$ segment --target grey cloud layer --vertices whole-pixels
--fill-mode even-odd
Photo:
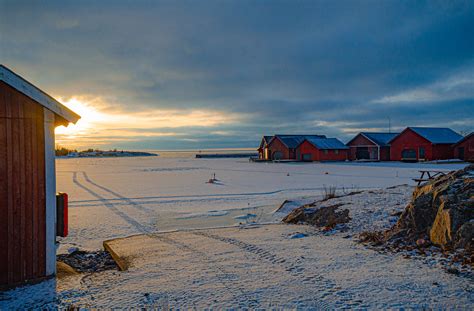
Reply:
[[[207,129],[208,134],[194,128],[183,128],[184,147],[193,136],[206,146],[225,146],[234,140],[249,147],[260,134],[279,132],[321,132],[347,138],[347,128],[385,128],[389,115],[394,126],[416,125],[451,126],[458,130],[473,130],[474,101],[472,90],[474,86],[474,6],[472,2],[326,1],[173,1],[155,2],[146,1],[124,2],[44,2],[0,1],[1,61],[29,77],[51,92],[63,96],[81,94],[111,98],[111,102],[127,112],[144,109],[207,109],[246,114],[242,123]],[[143,140],[144,146],[166,147],[176,143],[162,137]],[[229,131],[233,136],[214,135],[219,131]],[[459,86],[446,88],[446,80]],[[413,94],[423,95],[431,94],[423,100]]]

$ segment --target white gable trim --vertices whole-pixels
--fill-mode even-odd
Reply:
[[[4,66],[0,64],[0,81],[3,81],[20,92],[24,94],[62,118],[69,122],[76,123],[79,119],[81,117],[63,105],[47,94],[42,91],[32,84],[16,74]]]
[[[46,276],[53,275],[56,273],[56,183],[55,160],[55,151],[54,147],[55,137],[54,131],[55,127],[55,114],[48,109],[44,108],[44,142],[45,151],[44,149],[45,159],[45,184],[46,224]]]
[[[360,134],[367,139],[373,143],[377,146],[381,146],[378,144],[367,136],[365,135],[363,135],[365,134],[361,132]]]

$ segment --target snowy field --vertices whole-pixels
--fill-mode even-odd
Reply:
[[[389,215],[404,208],[420,169],[444,170],[449,171],[464,168],[462,164],[384,163],[252,163],[243,159],[195,159],[188,155],[179,157],[57,159],[57,190],[69,194],[70,234],[62,240],[58,251],[63,254],[73,247],[92,250],[101,248],[104,240],[142,234],[134,240],[125,240],[138,248],[127,248],[134,263],[128,272],[107,271],[58,281],[54,280],[0,294],[0,309],[49,306],[113,307],[190,308],[215,307],[318,308],[350,307],[360,308],[401,307],[468,308],[474,301],[471,280],[450,275],[440,269],[418,261],[404,259],[401,255],[384,255],[367,249],[353,241],[355,234],[372,226],[377,230],[390,225]],[[310,227],[293,225],[267,225],[279,221],[283,215],[274,212],[284,200],[302,203],[321,198],[326,187],[335,186],[340,194],[367,189],[380,189],[404,184],[393,189],[371,191],[373,198],[360,195],[340,199],[352,203],[348,206],[354,219],[348,231],[327,236]],[[227,228],[194,231],[189,229],[226,227],[250,223],[268,224],[261,226]],[[214,174],[219,182],[212,184],[206,183]],[[302,238],[292,239],[297,233],[304,233]],[[153,245],[144,251],[138,247]]]
[[[109,159],[57,159],[57,190],[69,194],[70,206],[70,236],[62,241],[61,251],[71,246],[93,249],[101,248],[103,240],[135,234],[189,228],[226,226],[249,222],[265,222],[273,220],[272,213],[284,200],[318,196],[324,193],[324,187],[335,186],[341,192],[386,187],[403,184],[414,184],[411,178],[418,178],[420,169],[452,170],[463,168],[464,164],[446,164],[442,165],[406,163],[252,163],[245,159],[196,159],[187,154],[181,157],[110,158]],[[214,184],[205,183],[215,174],[219,182]]]

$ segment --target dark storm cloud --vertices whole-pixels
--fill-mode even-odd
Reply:
[[[184,145],[192,139],[207,146],[226,146],[233,141],[251,147],[261,134],[280,132],[321,132],[344,139],[359,129],[385,129],[390,116],[394,128],[410,125],[451,126],[457,130],[472,130],[474,110],[474,8],[473,2],[353,1],[174,1],[154,2],[150,1],[46,2],[0,1],[1,61],[55,94],[66,97],[79,94],[104,97],[125,112],[150,109],[217,110],[227,113],[240,113],[245,116],[239,123],[205,129],[181,128]],[[143,145],[170,146],[172,137],[143,139]],[[218,135],[211,132],[226,132],[230,135]]]

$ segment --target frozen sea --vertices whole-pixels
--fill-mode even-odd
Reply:
[[[419,260],[407,259],[401,254],[382,254],[366,248],[355,241],[357,233],[363,230],[386,228],[393,220],[394,211],[401,211],[408,200],[414,183],[412,179],[420,176],[419,170],[427,169],[449,171],[463,168],[466,164],[399,163],[395,162],[363,163],[346,162],[328,163],[255,163],[243,158],[195,159],[193,151],[171,152],[158,151],[159,157],[101,158],[62,158],[56,160],[57,190],[69,194],[69,237],[59,239],[59,254],[77,247],[90,250],[101,249],[104,240],[127,237],[117,240],[132,265],[127,271],[109,271],[81,274],[0,293],[0,310],[9,309],[105,308],[182,309],[399,309],[403,308],[426,309],[470,309],[474,301],[472,280],[446,273],[435,260],[431,265]],[[329,235],[309,226],[279,224],[283,214],[275,212],[284,200],[292,200],[284,208],[320,199],[327,187],[335,187],[340,194],[367,189],[374,190],[340,199],[346,203],[353,218],[347,232],[338,232]],[[215,173],[218,183],[207,182]]]
[[[135,234],[182,229],[227,226],[247,222],[272,222],[272,213],[285,199],[299,199],[321,195],[326,187],[335,186],[341,192],[386,187],[403,184],[414,184],[412,179],[419,177],[421,169],[452,170],[463,168],[465,164],[435,164],[390,162],[368,163],[341,162],[325,163],[253,163],[244,158],[197,159],[193,156],[200,151],[157,151],[159,157],[103,158],[86,158],[56,159],[57,191],[69,193],[70,236],[62,240],[60,251],[72,246],[93,249],[101,248],[103,240]],[[219,181],[213,184],[206,183],[214,174]],[[203,153],[232,152],[237,151],[212,151],[204,150]],[[242,152],[249,150],[236,150]]]

